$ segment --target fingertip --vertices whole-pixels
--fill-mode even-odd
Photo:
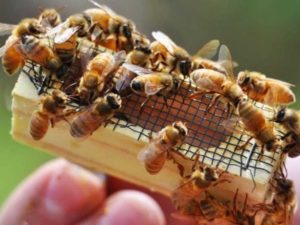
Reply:
[[[128,190],[124,190],[116,193],[109,197],[103,207],[100,213],[93,218],[81,224],[106,225],[141,225],[139,224],[148,225],[164,225],[166,224],[164,215],[159,205],[149,196],[141,192],[137,191]]]
[[[25,222],[31,224],[68,224],[81,219],[93,210],[97,208],[104,201],[106,193],[105,188],[105,183],[104,179],[99,179],[94,175],[88,171],[72,164],[65,160],[58,159],[50,162],[40,168],[20,185],[8,200],[0,214],[0,224],[21,224]]]

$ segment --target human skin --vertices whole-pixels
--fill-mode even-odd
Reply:
[[[140,224],[147,225],[197,225],[191,220],[179,220],[173,217],[174,209],[170,200],[166,197],[143,188],[122,181],[115,178],[96,175],[88,171],[66,161],[61,159],[56,159],[46,164],[40,168],[19,185],[9,198],[0,213],[0,224],[13,225],[37,225],[41,224],[46,225],[123,225],[136,225]],[[300,190],[300,182],[296,178],[298,171],[296,168],[299,163],[300,159],[289,159],[287,163],[290,178],[294,180],[299,193]],[[295,217],[295,224],[300,221],[300,215],[298,212]]]

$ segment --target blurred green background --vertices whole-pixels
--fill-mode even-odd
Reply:
[[[231,49],[234,58],[239,64],[238,70],[247,69],[260,71],[266,74],[295,84],[294,92],[300,97],[300,68],[299,64],[300,38],[300,1],[281,1],[267,0],[263,1],[217,0],[200,1],[196,0],[185,1],[177,0],[111,0],[101,2],[111,7],[117,12],[135,21],[139,29],[149,36],[152,30],[160,30],[168,34],[175,42],[184,47],[191,53],[196,52],[198,48],[209,40],[217,38]],[[24,146],[13,141],[9,134],[11,124],[10,99],[10,94],[17,77],[8,77],[0,69],[0,182],[0,206],[20,181],[38,166],[49,160],[51,156]],[[68,6],[62,13],[65,17],[70,14],[78,12],[91,6],[88,1],[76,0],[54,0],[50,1],[42,0],[22,0],[16,1],[1,0],[0,15],[0,22],[16,23],[22,18],[36,16],[39,12],[39,8],[52,7],[58,8],[64,5]],[[4,44],[5,38],[0,38],[0,44]],[[292,106],[299,109],[299,103]]]

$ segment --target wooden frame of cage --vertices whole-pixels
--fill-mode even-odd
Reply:
[[[13,103],[12,107],[13,113],[13,124],[11,133],[16,140],[47,152],[64,157],[74,162],[82,165],[92,170],[101,171],[134,183],[151,189],[169,196],[175,188],[179,185],[180,177],[176,165],[169,161],[158,175],[149,175],[137,159],[137,154],[147,141],[147,134],[151,131],[139,126],[125,126],[129,123],[116,118],[115,124],[110,124],[97,130],[93,135],[84,140],[79,140],[72,138],[69,134],[69,126],[65,121],[60,122],[52,129],[50,129],[42,141],[34,141],[30,136],[28,128],[32,113],[37,107],[39,97],[35,88],[29,78],[28,67],[25,67],[13,91]],[[260,151],[256,144],[252,143],[249,148],[239,153],[236,153],[236,146],[241,142],[247,139],[246,135],[236,135],[232,134],[217,146],[212,147],[215,152],[211,152],[206,149],[200,149],[200,159],[203,163],[229,172],[229,176],[232,181],[230,184],[223,184],[212,189],[216,196],[226,200],[231,199],[237,187],[241,192],[248,193],[250,201],[254,203],[261,202],[268,197],[269,181],[279,165],[278,163],[279,153],[267,153],[262,157],[262,161],[257,160],[259,155]],[[186,157],[178,157],[186,167],[190,167],[194,163],[193,159],[195,155],[189,155],[185,153],[179,147],[178,151]],[[217,151],[223,151],[223,154],[232,154],[228,157],[229,163],[225,164],[213,159],[218,156]],[[197,148],[188,145],[188,152],[197,152]],[[132,129],[140,130],[143,135],[137,135]],[[238,157],[240,160],[245,163],[238,163]],[[211,161],[209,154],[213,154]],[[264,110],[268,115],[268,110]]]

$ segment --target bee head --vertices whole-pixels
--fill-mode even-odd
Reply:
[[[82,37],[86,35],[89,25],[89,23],[86,18],[83,14],[77,14],[73,15],[68,18],[69,26],[70,27],[79,27],[78,34],[79,37]]]
[[[289,191],[292,187],[293,186],[293,182],[291,180],[282,178],[278,178],[274,180],[276,180],[276,183],[277,191],[280,195],[281,193],[283,194]]]
[[[40,34],[45,32],[45,28],[39,24],[40,23],[36,20],[32,20],[32,21],[28,23],[28,30],[29,34],[35,35]]]
[[[238,76],[237,80],[238,84],[242,87],[246,87],[247,86],[251,83],[251,79],[249,75],[249,72],[247,71],[243,71],[239,73]]]
[[[209,167],[205,167],[207,168],[204,168],[204,172],[205,180],[210,181],[215,181],[219,179],[219,177],[216,171],[216,170],[213,169]]]
[[[278,138],[276,138],[276,139],[268,141],[266,144],[266,150],[269,151],[273,151],[277,149],[278,148],[282,147],[282,140]]]
[[[275,122],[280,122],[284,121],[284,120],[286,116],[286,109],[288,108],[284,107],[281,107],[278,111],[275,117]]]
[[[130,85],[133,91],[140,92],[142,92],[144,89],[144,83],[139,81],[135,79],[134,79],[131,81],[131,85]]]
[[[122,25],[121,28],[121,32],[127,39],[131,39],[132,37],[132,28],[129,23],[126,23]]]
[[[59,105],[64,105],[65,101],[66,101],[66,97],[64,93],[63,92],[58,90],[54,90],[52,93],[53,98],[55,102]]]
[[[108,103],[112,109],[119,109],[121,106],[121,101],[122,103],[120,96],[116,94],[112,93],[110,93],[106,95],[106,99]]]
[[[146,55],[150,55],[151,53],[151,51],[149,47],[145,47],[140,45],[138,47],[137,45],[134,49],[143,53]]]
[[[56,24],[60,22],[60,17],[58,13],[55,9],[46,9],[48,10],[44,10],[40,15],[40,19],[41,19],[43,23],[43,20],[46,20],[46,24],[48,21],[49,25],[51,25],[53,27],[59,24]]]
[[[186,128],[185,124],[180,121],[175,122],[173,123],[173,127],[176,128],[181,136],[185,137],[188,133],[187,126]]]
[[[184,75],[188,75],[191,69],[192,65],[191,66],[191,61],[187,59],[184,59],[179,61],[179,66],[180,72]]]

